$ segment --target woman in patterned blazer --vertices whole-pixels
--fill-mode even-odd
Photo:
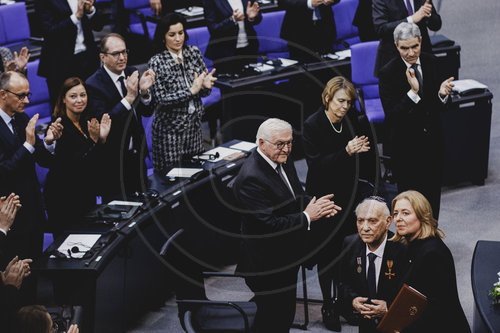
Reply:
[[[190,156],[202,152],[202,138],[201,121],[203,110],[201,98],[209,95],[216,79],[213,75],[215,69],[208,73],[201,53],[196,46],[184,45],[188,37],[184,29],[186,22],[182,16],[173,12],[165,16],[158,25],[155,34],[155,42],[165,46],[164,50],[151,58],[148,65],[156,74],[156,79],[152,89],[152,105],[155,112],[152,128],[153,158],[153,164],[155,171],[160,171],[179,161],[185,156]]]

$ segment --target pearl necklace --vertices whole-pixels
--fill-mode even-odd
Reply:
[[[343,128],[342,124],[341,122],[340,128],[338,131],[334,126],[334,125],[329,118],[326,110],[325,109],[325,113],[329,122],[331,125],[334,131],[339,134],[341,133]]]

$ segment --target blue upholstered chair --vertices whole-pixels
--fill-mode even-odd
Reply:
[[[123,0],[124,8],[128,10],[130,14],[129,17],[129,27],[131,32],[136,34],[143,35],[150,39],[153,39],[156,27],[155,23],[147,21],[145,17],[155,15],[151,9],[149,0]]]
[[[262,14],[262,20],[259,24],[254,26],[259,42],[259,48],[258,53],[266,56],[271,59],[282,57],[287,59],[289,56],[288,47],[286,41],[280,38],[280,32],[285,12],[283,9],[282,11],[266,12]]]
[[[49,100],[49,94],[46,79],[37,75],[39,61],[38,59],[33,61],[28,62],[26,67],[28,72],[28,79],[30,86],[30,91],[32,94],[30,101],[30,103],[26,105],[25,110],[26,114],[31,117],[38,112],[39,116],[38,124],[45,123],[49,123],[51,120],[51,115],[52,109]]]
[[[153,114],[151,117],[142,117],[142,123],[145,131],[147,147],[149,151],[149,155],[146,159],[147,175],[149,176],[153,173],[152,152],[152,124],[154,116]]]
[[[360,43],[360,40],[358,32],[358,28],[352,24],[359,1],[357,0],[342,0],[333,6],[332,7],[336,26],[337,36],[338,43],[334,45],[334,49],[341,49],[348,48],[355,44]]]
[[[379,41],[372,41],[370,42],[359,43],[351,46],[351,63],[352,81],[356,88],[359,96],[356,104],[359,109],[365,112],[370,122],[381,124],[384,122],[385,116],[379,96],[378,79],[373,75],[376,56]]]
[[[26,9],[25,2],[17,2],[13,4],[5,5],[0,6],[0,46],[9,46],[24,42],[27,42],[31,34]]]

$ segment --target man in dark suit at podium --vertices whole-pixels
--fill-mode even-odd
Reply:
[[[387,204],[380,197],[369,197],[361,202],[356,208],[357,224],[358,233],[346,237],[342,247],[349,250],[343,258],[341,271],[342,281],[343,305],[348,313],[354,311],[360,313],[361,317],[359,328],[359,333],[377,333],[376,326],[381,318],[385,313],[399,290],[401,276],[404,272],[406,263],[405,252],[405,246],[401,243],[387,240],[394,235],[388,230],[392,221]]]
[[[139,72],[133,67],[127,66],[128,52],[125,41],[121,35],[112,33],[104,37],[101,42],[100,58],[103,64],[86,82],[89,96],[89,110],[95,113],[97,117],[101,117],[104,113],[108,113],[112,119],[112,127],[107,142],[107,158],[102,164],[104,174],[102,194],[105,201],[115,196],[145,191],[146,177],[145,158],[149,155],[145,139],[145,134],[142,123],[142,116],[151,116],[153,111],[149,106],[151,99],[149,89],[154,82],[155,76],[154,72],[150,69],[143,73],[139,80]]]
[[[422,39],[418,25],[411,23],[404,22],[397,26],[394,32],[394,40],[399,54],[380,70],[379,77],[379,86],[380,96],[386,117],[385,122],[389,137],[388,142],[394,177],[398,186],[398,192],[409,190],[415,190],[421,192],[429,201],[432,207],[434,218],[438,218],[440,205],[442,170],[442,159],[444,148],[444,142],[440,114],[447,100],[453,86],[453,77],[449,78],[441,83],[435,57],[421,52]]]
[[[271,118],[261,124],[257,133],[258,148],[247,158],[238,175],[233,188],[237,203],[243,216],[241,231],[244,236],[242,258],[236,270],[245,274],[246,283],[255,294],[257,309],[255,324],[257,332],[270,332],[275,333],[288,332],[294,318],[298,267],[303,256],[302,245],[311,222],[335,215],[340,208],[331,201],[332,195],[312,199],[305,194],[297,176],[293,161],[288,161],[288,157],[291,152],[293,138],[291,125],[283,120]]]
[[[431,0],[373,0],[373,9],[372,13],[375,30],[380,40],[375,67],[375,75],[376,77],[380,69],[398,54],[393,42],[393,31],[400,23],[405,22],[417,24],[421,32],[422,39],[421,44],[424,52],[431,52],[431,47],[429,35],[427,29],[434,31],[438,31],[441,27],[442,23],[441,18],[435,9]]]

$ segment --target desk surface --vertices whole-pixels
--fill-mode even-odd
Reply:
[[[471,274],[471,279],[472,287],[476,308],[485,326],[492,332],[497,331],[500,326],[500,305],[492,305],[492,300],[487,292],[493,288],[493,284],[499,280],[497,274],[500,270],[500,258],[498,254],[500,253],[500,242],[490,241],[480,241],[476,243],[472,261]]]

